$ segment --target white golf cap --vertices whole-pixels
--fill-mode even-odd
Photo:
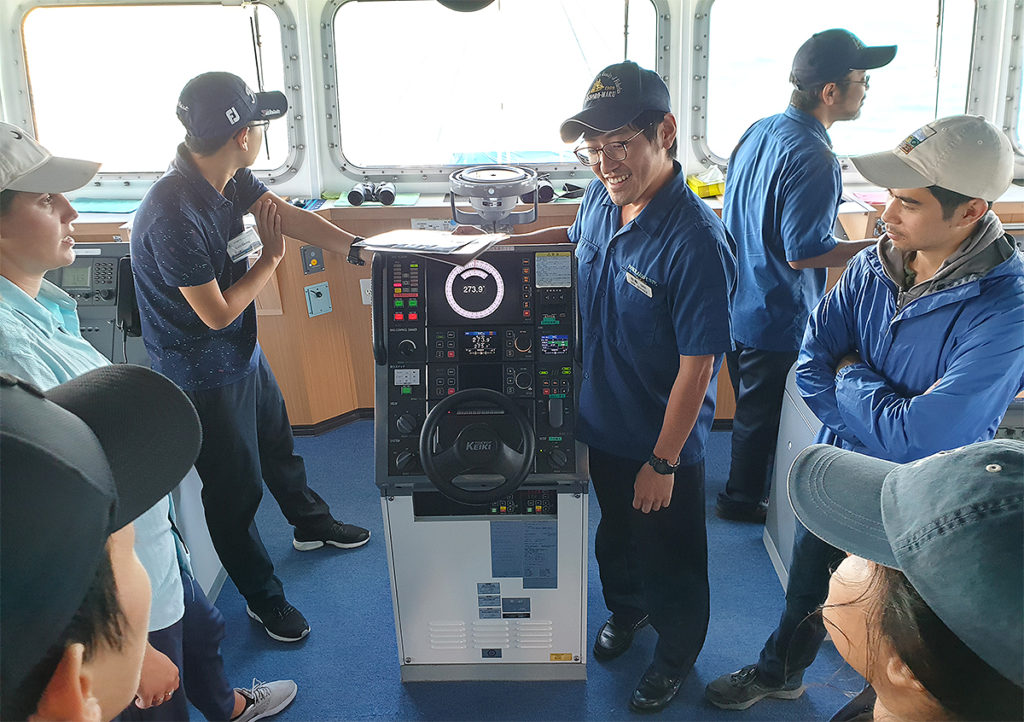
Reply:
[[[920,188],[934,185],[974,198],[995,201],[1008,189],[1013,177],[1013,153],[1009,140],[995,125],[979,116],[959,115],[939,119],[927,124],[908,136],[894,150],[852,157],[853,164],[867,180],[884,188]]]
[[[13,125],[0,122],[0,190],[11,190],[38,193],[60,193],[78,189],[90,181],[101,165],[94,162],[53,156],[25,131]]]

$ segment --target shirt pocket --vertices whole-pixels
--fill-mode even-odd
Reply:
[[[595,301],[600,270],[599,265],[600,251],[598,247],[585,238],[580,238],[575,251],[577,262],[577,279],[578,291],[577,296],[581,309],[592,309]]]
[[[621,267],[615,277],[615,293],[619,340],[624,343],[644,347],[651,347],[664,342],[663,336],[666,328],[667,303],[664,286],[631,266]]]

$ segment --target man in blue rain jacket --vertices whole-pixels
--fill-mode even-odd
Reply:
[[[817,441],[903,464],[943,451],[992,438],[1011,400],[1024,386],[1024,259],[989,206],[1009,187],[1013,171],[1013,149],[999,129],[981,117],[954,116],[934,121],[911,134],[895,150],[853,158],[854,165],[870,181],[888,189],[891,198],[882,216],[887,228],[876,245],[857,254],[838,283],[812,311],[797,363],[797,384],[809,407],[824,424]],[[706,697],[722,709],[745,709],[765,697],[795,699],[803,693],[802,674],[814,659],[826,631],[816,611],[827,595],[829,573],[844,554],[798,526],[782,618],[763,648],[758,662],[709,683]]]

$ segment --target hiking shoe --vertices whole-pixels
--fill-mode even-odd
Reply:
[[[244,709],[232,722],[253,722],[277,714],[292,702],[297,692],[297,686],[293,680],[284,680],[265,683],[253,678],[252,688],[248,690],[236,687],[236,692],[246,699],[246,705]]]
[[[320,548],[327,544],[340,548],[347,549],[359,547],[367,543],[370,537],[370,532],[364,528],[334,521],[329,525],[319,530],[301,530],[296,528],[294,532],[293,547],[301,552]]]
[[[298,642],[310,633],[310,626],[302,614],[288,602],[283,601],[255,611],[247,604],[246,611],[252,619],[262,624],[270,637],[276,640],[284,642]]]
[[[757,675],[757,664],[746,666],[735,672],[721,676],[707,685],[705,691],[706,699],[719,708],[729,710],[745,710],[763,698],[789,699],[790,700],[799,698],[805,690],[802,679],[788,681],[782,685],[769,685],[762,682]]]

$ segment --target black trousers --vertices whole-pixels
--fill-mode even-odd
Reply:
[[[772,352],[738,345],[737,350],[727,353],[726,358],[731,381],[736,397],[736,409],[733,420],[731,466],[723,503],[755,504],[767,497],[778,434],[787,374],[797,358],[798,351]]]
[[[644,462],[623,458],[590,448],[591,479],[602,512],[595,541],[595,555],[598,562],[606,607],[621,620],[637,620],[646,613],[659,636],[652,665],[655,670],[670,676],[683,676],[691,669],[704,643],[709,623],[708,559],[705,514],[703,462],[678,468],[669,507],[646,514],[632,508],[635,477]]]
[[[237,383],[213,389],[187,392],[200,417],[203,435],[202,447],[195,465],[203,483],[202,496],[207,523],[213,544],[228,574],[251,607],[284,601],[284,591],[255,523],[255,515],[262,498],[264,481],[290,524],[302,528],[317,528],[332,521],[329,507],[323,499],[308,487],[303,459],[294,453],[294,441],[283,398],[266,358],[261,353],[257,370]]]

